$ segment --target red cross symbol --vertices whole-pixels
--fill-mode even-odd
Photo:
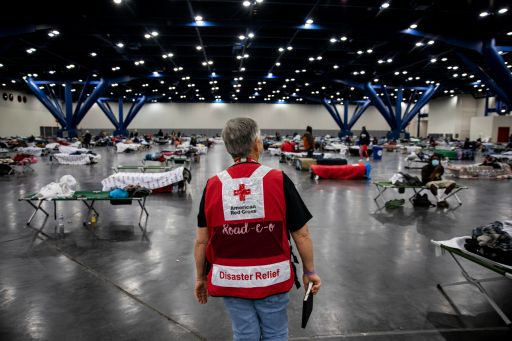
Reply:
[[[241,201],[245,201],[247,195],[251,194],[251,190],[245,187],[245,184],[240,184],[238,190],[234,190],[234,196],[239,196],[239,200]]]

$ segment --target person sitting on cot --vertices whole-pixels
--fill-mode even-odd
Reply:
[[[446,198],[456,186],[455,182],[451,180],[443,180],[442,176],[444,173],[444,167],[441,165],[439,156],[435,154],[431,156],[429,163],[422,168],[421,173],[422,178],[422,182],[432,193],[436,198],[438,207],[447,207],[448,205],[446,201]],[[445,188],[444,195],[440,194],[438,190]]]

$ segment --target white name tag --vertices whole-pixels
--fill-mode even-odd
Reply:
[[[226,266],[215,264],[213,264],[212,271],[212,282],[214,285],[226,287],[248,288],[265,287],[280,283],[289,280],[291,276],[290,264],[288,260],[282,262],[260,266],[242,266],[238,267],[234,266]]]

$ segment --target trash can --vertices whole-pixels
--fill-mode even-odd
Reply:
[[[373,148],[373,160],[376,161],[382,160],[383,148],[384,147],[380,146],[374,145]]]

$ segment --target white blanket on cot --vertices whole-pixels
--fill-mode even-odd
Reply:
[[[71,146],[66,146],[62,145],[58,147],[60,153],[67,154],[71,154],[76,152],[87,153],[89,150],[85,148],[78,148]]]
[[[430,241],[437,246],[436,251],[436,256],[439,256],[443,254],[443,249],[439,248],[442,245],[452,248],[458,249],[465,253],[480,259],[484,262],[500,266],[508,269],[512,271],[512,266],[501,263],[496,262],[484,257],[474,253],[467,251],[464,246],[466,239],[471,239],[471,236],[464,236],[460,237],[456,237],[448,240],[440,241]],[[503,221],[504,225],[503,230],[512,236],[512,221]]]
[[[52,156],[58,161],[59,164],[70,165],[84,165],[93,163],[97,163],[101,159],[101,155],[86,154],[74,155],[67,154],[63,153],[57,153]]]
[[[164,187],[178,182],[184,180],[183,172],[185,167],[180,167],[178,168],[167,172],[157,173],[136,173],[126,172],[116,173],[103,180],[102,181],[103,191],[110,191],[117,188],[123,188],[129,185],[138,185],[150,189],[154,189]]]
[[[36,156],[41,156],[42,150],[43,152],[43,148],[35,147],[20,147],[16,149],[16,151],[21,153]]]
[[[131,150],[136,151],[139,149],[140,145],[141,144],[134,144],[136,143],[130,144],[125,144],[120,142],[116,144],[117,152],[120,153],[124,152],[127,150]]]

